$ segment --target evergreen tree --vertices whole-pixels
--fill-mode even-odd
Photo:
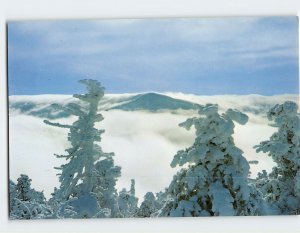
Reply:
[[[22,201],[30,201],[32,200],[31,193],[31,181],[32,181],[27,175],[21,174],[21,175],[17,180],[16,190],[17,192],[17,198]]]
[[[25,202],[25,201],[32,202],[34,202],[33,201],[37,203],[44,204],[46,200],[45,196],[44,196],[43,192],[36,191],[36,190],[31,188],[31,181],[32,181],[27,175],[21,174],[21,175],[17,180],[17,184],[15,185],[16,197],[17,198],[22,201]]]
[[[102,208],[107,208],[111,210],[111,217],[122,217],[119,209],[118,200],[118,194],[116,188],[115,189],[117,178],[121,176],[121,167],[115,166],[112,157],[115,154],[111,153],[109,157],[107,154],[107,158],[97,162],[95,165],[96,175],[93,188],[93,192],[97,195],[98,202]]]
[[[189,130],[193,125],[196,130],[196,138],[194,144],[185,150],[178,151],[171,164],[172,167],[178,166],[185,166],[174,177],[167,191],[168,195],[167,199],[162,209],[157,212],[156,216],[199,216],[240,215],[257,215],[262,214],[261,208],[263,204],[261,196],[253,186],[248,183],[249,165],[247,161],[242,155],[243,152],[235,146],[232,135],[234,132],[234,121],[244,125],[248,120],[248,116],[236,110],[229,109],[224,113],[220,115],[218,112],[218,105],[210,104],[199,107],[199,113],[200,117],[190,118],[179,125]]]
[[[300,214],[300,142],[300,120],[299,113],[297,113],[298,107],[296,103],[288,101],[283,104],[278,104],[271,108],[267,114],[268,119],[275,122],[271,125],[278,128],[278,131],[271,136],[269,140],[261,142],[259,145],[255,146],[258,152],[262,151],[270,156],[277,165],[269,175],[266,172],[260,173],[257,179],[256,184],[264,194],[269,203],[273,206],[277,206],[280,210],[281,214]]]
[[[112,172],[107,170],[120,170],[119,167],[114,167],[112,157],[113,153],[104,153],[101,148],[97,143],[101,141],[101,135],[104,131],[95,128],[95,123],[103,120],[102,114],[97,113],[99,102],[104,95],[104,89],[99,82],[95,80],[86,79],[79,81],[87,86],[88,94],[75,94],[74,97],[82,101],[82,105],[74,103],[68,104],[65,108],[66,112],[79,117],[72,125],[65,125],[57,123],[53,123],[46,120],[44,122],[50,125],[70,129],[68,136],[71,147],[66,150],[67,155],[55,155],[59,158],[64,158],[69,162],[56,169],[62,170],[59,175],[60,187],[56,190],[55,197],[63,206],[72,206],[73,210],[78,213],[77,218],[106,217],[110,215],[110,211],[99,205],[97,198],[102,195],[111,198],[115,198],[114,193],[109,194],[106,192],[116,192],[113,186],[108,190],[104,188],[105,193],[101,194],[92,192],[97,191],[95,186],[102,185],[107,185],[103,183],[99,184],[98,178],[99,172],[107,172],[112,176]],[[117,178],[120,174],[116,171],[115,176],[110,178],[113,182],[109,183],[114,186]],[[101,167],[106,159],[110,161],[109,167]],[[95,164],[98,160],[102,160],[95,166]],[[99,167],[105,170],[99,171]],[[66,217],[74,217],[73,214]],[[113,212],[116,212],[114,205]],[[98,186],[98,191],[102,189]],[[103,198],[101,202],[103,203]]]
[[[164,206],[168,199],[168,189],[166,188],[165,187],[164,191],[159,191],[161,192],[156,193],[156,201],[158,205],[158,210],[157,212],[152,214],[154,216],[156,216],[158,211]]]
[[[17,191],[17,187],[15,183],[14,182],[10,180],[9,183],[9,214],[11,219],[18,219],[18,216],[21,215],[14,210],[16,210],[15,206],[16,204],[16,200],[18,195]]]
[[[156,199],[153,193],[151,192],[147,192],[145,196],[144,195],[144,200],[141,204],[139,209],[138,212],[137,216],[140,217],[152,217],[152,215],[158,211],[160,207],[161,207],[159,203]]]
[[[49,218],[52,214],[50,207],[46,204],[46,200],[43,193],[35,190],[31,188],[31,179],[26,175],[22,174],[17,180],[17,184],[10,180],[9,194],[10,202],[9,200],[10,206],[10,219],[34,219]]]
[[[118,201],[119,209],[123,217],[126,218],[136,217],[138,209],[137,205],[138,203],[138,199],[135,195],[135,180],[132,179],[131,182],[131,187],[129,191],[128,191],[124,188],[120,191],[118,197]]]

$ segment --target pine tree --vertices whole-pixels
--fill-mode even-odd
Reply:
[[[187,149],[178,151],[171,164],[172,167],[178,166],[185,166],[174,177],[167,191],[168,195],[167,199],[162,209],[157,212],[156,216],[194,216],[245,215],[257,215],[262,214],[261,207],[263,203],[260,193],[248,182],[249,169],[249,165],[247,161],[242,155],[243,152],[235,146],[232,135],[234,132],[234,121],[244,125],[248,120],[248,116],[236,110],[229,109],[224,113],[220,115],[218,112],[218,105],[210,104],[199,107],[199,113],[200,117],[190,118],[179,125],[189,130],[193,125],[196,130],[196,138],[194,144]]]
[[[26,175],[22,174],[17,180],[17,184],[10,180],[10,189],[9,187],[10,196],[9,194],[10,200],[10,219],[38,219],[47,218],[51,216],[52,212],[50,208],[47,204],[43,192],[36,191],[36,190],[31,188],[31,179]]]
[[[110,210],[103,207],[100,208],[98,201],[99,193],[94,193],[96,190],[95,185],[99,185],[98,172],[112,172],[110,170],[115,170],[120,171],[119,167],[114,167],[112,157],[113,153],[104,153],[101,148],[97,143],[101,141],[101,135],[104,131],[95,128],[95,123],[103,120],[102,114],[97,113],[99,102],[104,95],[104,89],[99,82],[95,80],[86,79],[79,81],[87,86],[88,94],[76,94],[72,96],[84,102],[83,104],[71,103],[64,108],[66,112],[79,117],[72,125],[65,125],[57,123],[53,123],[46,120],[44,122],[50,125],[63,128],[69,128],[70,130],[68,137],[71,147],[66,150],[67,155],[56,155],[57,158],[64,158],[69,162],[56,169],[62,170],[59,175],[60,187],[56,190],[55,197],[65,207],[67,202],[67,206],[72,206],[74,211],[78,213],[77,218],[106,217],[110,215]],[[114,192],[115,188],[112,187],[101,195],[115,198],[114,193],[107,194],[108,191]],[[108,167],[102,167],[103,171],[99,171],[99,168],[105,159],[111,163]],[[111,177],[112,182],[111,185],[115,186],[115,181],[120,174],[116,171],[115,177]],[[75,217],[72,213],[66,217]],[[96,167],[94,163],[101,160]],[[102,183],[100,185],[106,185]]]
[[[156,199],[153,193],[151,192],[147,192],[144,197],[144,199],[139,208],[137,216],[140,217],[144,217],[142,218],[148,217],[152,217],[152,215],[158,211],[160,207],[161,207],[159,203]]]
[[[269,140],[261,142],[259,145],[255,146],[258,152],[262,151],[270,156],[277,165],[270,174],[263,173],[258,176],[256,184],[264,194],[271,205],[276,206],[280,209],[281,214],[300,214],[300,117],[298,112],[297,114],[298,107],[296,103],[288,101],[283,104],[278,104],[271,108],[267,114],[268,119],[275,122],[271,125],[278,128],[278,131],[271,136]]]
[[[115,166],[112,157],[115,154],[111,153],[109,157],[107,154],[107,158],[97,162],[95,165],[96,175],[93,188],[93,192],[97,195],[98,202],[102,208],[106,208],[111,210],[111,217],[117,217],[115,218],[122,217],[119,209],[118,200],[118,194],[116,188],[115,189],[117,178],[121,176],[121,167]]]
[[[22,201],[30,201],[32,200],[31,193],[31,181],[32,181],[27,175],[21,174],[21,175],[17,180],[16,190],[17,192],[17,198]]]
[[[135,195],[135,180],[132,179],[131,182],[131,187],[129,191],[128,191],[124,188],[120,191],[118,197],[118,201],[119,209],[121,213],[124,218],[129,218],[136,217],[138,209],[137,205],[138,203],[138,199]]]

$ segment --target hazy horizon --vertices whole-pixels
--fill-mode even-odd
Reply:
[[[164,95],[171,94],[182,94],[187,95],[206,96],[250,96],[250,95],[267,97],[278,96],[292,95],[296,95],[300,97],[299,94],[300,93],[288,93],[276,94],[266,95],[254,93],[246,94],[211,94],[213,95],[205,94],[207,95],[202,94],[198,94],[183,92],[170,92],[168,91],[164,92],[148,91],[146,92],[134,92],[128,93],[130,92],[124,93],[105,93],[104,96],[109,95],[130,95],[145,94],[149,93],[166,94]],[[74,94],[84,94],[84,92],[80,93],[66,94],[53,93],[33,94],[19,94],[9,95],[9,97],[18,96],[39,96],[44,95],[44,96],[48,95],[63,96],[71,96]]]

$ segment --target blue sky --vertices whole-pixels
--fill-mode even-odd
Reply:
[[[103,20],[35,21],[17,21],[8,23],[8,67],[9,95],[32,94],[71,94],[84,91],[84,87],[76,81],[86,78],[98,79],[105,87],[107,93],[126,93],[151,91],[162,92],[180,92],[204,95],[227,94],[255,94],[270,95],[288,93],[298,93],[299,85],[298,64],[298,17],[246,17],[244,18],[205,18],[169,19]]]

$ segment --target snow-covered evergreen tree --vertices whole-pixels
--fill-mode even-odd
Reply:
[[[128,191],[124,188],[120,191],[118,197],[118,201],[119,209],[123,217],[126,218],[136,217],[138,209],[137,205],[138,203],[138,199],[135,195],[135,180],[132,179],[131,182],[131,187],[129,191]]]
[[[17,188],[16,184],[12,181],[10,179],[9,184],[9,214],[11,219],[16,219],[20,218],[21,220],[21,213],[18,213],[18,212],[15,205],[18,203],[16,203],[18,194],[17,192]]]
[[[138,210],[137,216],[145,218],[146,217],[150,217],[159,210],[160,206],[161,207],[159,202],[156,199],[153,193],[151,192],[147,192],[144,197],[144,199],[140,206]]]
[[[32,193],[31,186],[31,181],[32,181],[27,175],[21,174],[21,175],[17,180],[16,190],[17,192],[17,198],[22,201],[31,201],[31,191]]]
[[[271,205],[276,206],[280,209],[280,214],[299,214],[300,212],[300,166],[300,120],[299,113],[297,113],[298,107],[296,103],[288,101],[283,104],[278,104],[271,108],[267,114],[268,119],[274,122],[273,126],[278,128],[278,131],[271,136],[269,140],[261,142],[259,145],[255,146],[258,152],[262,151],[270,156],[277,165],[269,175],[265,172],[259,174],[256,184],[264,194]]]
[[[260,193],[253,186],[248,183],[249,165],[247,161],[243,156],[241,150],[235,146],[232,135],[234,132],[234,121],[244,125],[248,120],[248,116],[236,110],[229,109],[224,113],[220,115],[218,112],[218,105],[210,104],[199,107],[199,113],[200,117],[190,118],[179,125],[189,130],[193,125],[196,130],[196,136],[194,144],[187,149],[178,151],[171,164],[172,167],[178,166],[185,166],[174,177],[167,191],[168,195],[167,199],[162,209],[157,212],[157,216],[199,216],[240,215],[257,215],[262,214],[261,208],[263,204]]]
[[[98,81],[89,79],[79,81],[86,85],[88,92],[85,94],[75,94],[74,97],[82,101],[82,104],[70,103],[65,107],[65,111],[79,118],[71,125],[66,125],[57,123],[53,123],[46,120],[44,122],[49,125],[71,129],[67,137],[72,146],[66,150],[67,155],[55,155],[59,158],[64,158],[69,162],[56,169],[62,170],[59,175],[60,187],[56,190],[55,197],[62,206],[71,206],[73,211],[77,212],[77,218],[105,217],[110,216],[110,211],[99,205],[98,200],[100,194],[92,191],[105,191],[104,197],[115,198],[114,194],[115,190],[113,186],[108,190],[100,187],[96,188],[98,185],[107,185],[103,183],[99,184],[99,179],[96,179],[100,172],[107,172],[111,176],[110,179],[115,181],[120,176],[118,172],[114,173],[106,170],[119,170],[119,167],[114,167],[112,157],[112,153],[104,153],[101,148],[97,143],[101,141],[101,135],[104,131],[95,128],[95,123],[103,120],[102,115],[98,113],[98,105],[100,100],[104,94],[104,89]],[[114,205],[112,213],[117,212]],[[97,169],[94,164],[100,160],[97,166]],[[110,185],[115,185],[115,182],[111,182]],[[103,162],[106,159],[111,162]],[[66,217],[74,217],[73,214]],[[102,204],[104,201],[100,198]],[[100,167],[105,163],[105,166]],[[111,191],[113,193],[107,194]],[[59,211],[60,213],[65,211]]]
[[[111,210],[111,217],[115,217],[118,218],[123,216],[120,212],[118,202],[118,194],[116,188],[115,189],[117,178],[121,176],[121,167],[115,166],[112,157],[115,154],[111,153],[109,157],[107,154],[107,158],[99,161],[95,165],[96,175],[93,188],[93,192],[97,195],[98,202],[102,208],[107,208]]]
[[[10,219],[36,219],[47,218],[51,216],[52,212],[50,208],[47,204],[43,193],[35,190],[31,188],[31,179],[26,175],[22,174],[17,180],[17,184],[10,180],[9,194],[10,200]]]

